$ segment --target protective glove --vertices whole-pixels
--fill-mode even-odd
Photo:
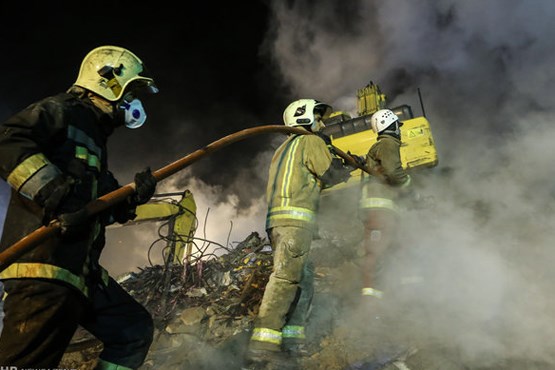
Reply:
[[[347,154],[348,154],[351,156],[358,166],[363,167],[365,167],[366,163],[366,161],[365,157],[354,154],[352,154],[349,150]]]
[[[334,163],[335,171],[338,181],[338,183],[345,182],[346,182],[350,179],[351,175],[350,173],[354,170],[353,167],[347,164],[346,164],[343,160],[339,159]]]
[[[135,175],[134,180],[136,188],[134,193],[131,198],[131,205],[140,205],[148,202],[155,193],[157,182],[156,178],[152,174],[150,167],[147,167],[144,171],[140,172]]]
[[[353,169],[351,166],[346,166],[340,158],[332,158],[332,161],[327,171],[322,175],[321,180],[327,187],[332,186],[339,183],[348,181],[350,177],[350,174]]]
[[[67,241],[73,241],[81,239],[87,239],[90,231],[91,225],[89,222],[89,216],[85,208],[75,212],[64,213],[58,216],[57,218],[60,223],[60,227],[61,233],[62,238]]]
[[[44,186],[38,193],[35,198],[35,200],[44,210],[44,220],[46,224],[55,217],[56,212],[65,197],[66,198],[71,192],[73,187],[74,181],[72,178],[64,176],[58,176]]]

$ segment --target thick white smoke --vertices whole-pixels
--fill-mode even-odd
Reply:
[[[555,98],[551,91],[555,75],[555,53],[553,48],[555,4],[550,1],[445,1],[405,0],[380,1],[362,0],[346,4],[340,1],[316,2],[304,1],[274,2],[273,39],[267,43],[277,67],[294,97],[313,97],[332,103],[336,110],[355,111],[355,92],[371,80],[380,85],[390,99],[390,106],[410,104],[418,114],[417,88],[421,89],[439,154],[439,167],[420,176],[420,193],[435,197],[435,209],[407,212],[400,228],[409,258],[392,264],[388,272],[392,278],[416,271],[422,281],[396,293],[409,309],[405,316],[415,319],[405,328],[413,340],[431,340],[455,351],[473,368],[511,359],[531,359],[555,364],[555,355],[549,339],[555,334],[552,292],[555,286],[551,269],[555,254],[552,247],[554,216],[553,158],[555,154]]]

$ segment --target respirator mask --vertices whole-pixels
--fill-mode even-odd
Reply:
[[[119,110],[123,113],[123,117],[124,123],[127,128],[134,129],[141,127],[145,123],[147,116],[142,103],[139,99],[135,98],[129,99],[131,100],[125,99],[119,104]]]

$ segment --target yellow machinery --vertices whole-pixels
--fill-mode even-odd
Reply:
[[[180,201],[155,200],[137,207],[136,211],[137,217],[131,222],[138,223],[153,221],[159,221],[170,220],[168,225],[169,231],[168,240],[170,244],[170,258],[167,259],[174,264],[183,264],[185,260],[190,262],[192,252],[193,238],[197,228],[196,205],[193,195],[188,189],[181,193],[157,194],[154,198],[159,198],[163,197],[167,199],[172,196],[181,195],[182,197]]]
[[[370,118],[377,110],[385,108],[392,110],[404,124],[401,128],[402,145],[400,150],[402,165],[406,170],[423,167],[435,167],[438,163],[438,158],[429,122],[424,115],[415,117],[410,106],[406,105],[390,108],[386,106],[386,96],[380,91],[380,87],[370,82],[367,86],[357,91],[357,111],[358,117],[352,118],[343,112],[334,112],[325,122],[326,126],[323,132],[331,137],[332,144],[343,151],[362,156],[366,155],[369,149],[376,141],[377,135],[371,130]],[[346,182],[326,190],[332,191],[359,184],[361,174],[361,170],[352,171],[351,178]]]

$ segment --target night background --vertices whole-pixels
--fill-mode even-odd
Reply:
[[[413,305],[430,310],[438,324],[427,332],[460,348],[461,355],[480,361],[530,354],[555,362],[550,340],[555,336],[553,250],[555,216],[555,95],[552,88],[555,83],[555,4],[550,0],[429,1],[425,0],[269,1],[184,3],[178,11],[170,1],[142,4],[117,1],[100,3],[57,2],[55,7],[44,2],[3,2],[0,6],[0,39],[2,43],[0,98],[0,121],[40,98],[66,90],[75,80],[82,58],[94,47],[109,43],[129,48],[143,60],[155,78],[161,93],[145,101],[148,118],[146,125],[137,131],[119,129],[109,143],[111,169],[123,184],[132,182],[133,174],[147,166],[157,169],[223,136],[248,127],[282,123],[281,114],[288,103],[299,98],[316,98],[332,104],[335,109],[356,114],[356,91],[371,81],[379,84],[392,106],[408,104],[420,115],[417,91],[420,87],[438,152],[439,164],[422,182],[420,191],[436,199],[434,214],[405,222],[403,226],[413,232],[406,242],[416,247],[413,262],[437,277],[429,286],[430,295],[414,298]],[[284,137],[270,134],[231,145],[159,184],[159,192],[191,189],[197,202],[199,219],[208,239],[225,243],[232,222],[231,242],[241,241],[252,231],[264,232],[266,175],[271,155]],[[151,231],[126,227],[109,231],[105,265],[115,276],[144,264]],[[202,224],[208,208],[207,226]]]

